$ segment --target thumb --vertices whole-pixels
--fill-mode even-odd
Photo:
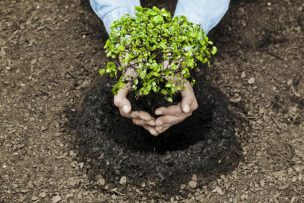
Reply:
[[[181,92],[182,97],[181,106],[183,112],[186,113],[190,113],[191,109],[190,107],[193,102],[194,102],[195,98],[195,97],[192,87],[188,81],[185,85],[185,89]]]
[[[120,109],[123,113],[127,114],[131,112],[131,104],[129,100],[127,98],[128,93],[130,90],[131,89],[130,84],[126,84],[124,88],[122,88],[118,91],[117,95],[114,96],[114,105]]]
[[[122,110],[125,114],[129,114],[131,111],[131,105],[129,101],[127,102],[128,101],[124,102],[126,104],[123,104],[122,109]]]
[[[190,104],[186,103],[182,104],[182,111],[185,113],[189,113],[190,111]]]

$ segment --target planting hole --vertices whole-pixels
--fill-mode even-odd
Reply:
[[[144,129],[135,125],[128,119],[121,117],[113,104],[113,96],[109,87],[109,82],[101,78],[84,96],[82,102],[75,107],[76,111],[68,112],[68,126],[73,138],[73,145],[81,162],[86,163],[88,175],[93,179],[98,173],[106,177],[108,181],[119,187],[119,178],[126,175],[129,179],[129,184],[139,185],[148,180],[153,182],[157,185],[146,186],[147,192],[149,187],[153,188],[164,194],[172,194],[179,191],[180,184],[188,181],[192,174],[197,174],[203,184],[217,176],[221,173],[229,171],[236,167],[241,157],[241,150],[234,131],[235,127],[234,117],[228,109],[228,104],[221,92],[202,80],[195,85],[195,93],[200,107],[192,115],[183,122],[173,127],[166,132],[157,137],[153,137]]]
[[[130,121],[123,119],[118,118],[117,123],[120,128],[114,129],[114,128],[106,135],[111,139],[118,144],[126,149],[141,152],[146,152],[163,154],[169,151],[184,150],[197,143],[202,140],[206,139],[206,135],[208,134],[212,120],[212,106],[202,106],[181,124],[174,126],[170,129],[164,133],[156,137],[152,136],[144,129],[140,127],[134,126]]]

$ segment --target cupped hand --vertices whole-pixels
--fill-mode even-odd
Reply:
[[[188,117],[192,115],[192,112],[196,110],[198,107],[198,103],[192,88],[191,84],[187,81],[185,84],[185,89],[181,92],[182,100],[179,104],[170,106],[168,107],[161,107],[157,109],[156,108],[155,114],[159,116],[161,116],[156,119],[155,126],[155,130],[157,134],[157,135],[162,133],[169,129],[171,127],[183,121]]]
[[[114,96],[114,104],[118,109],[119,107],[120,114],[124,117],[131,119],[135,125],[141,126],[150,132],[151,135],[157,136],[158,134],[155,129],[155,120],[151,115],[146,112],[142,111],[132,111],[132,107],[130,102],[127,98],[127,96],[131,89],[131,87],[130,83],[128,83],[122,88],[118,91],[117,95]]]

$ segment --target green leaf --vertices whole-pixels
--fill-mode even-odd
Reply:
[[[215,55],[217,52],[217,48],[214,46],[213,46],[211,51],[212,55]]]
[[[106,74],[106,69],[99,69],[99,74],[102,76]]]
[[[117,95],[118,91],[126,85],[123,81],[122,78],[120,78],[117,83],[113,86],[112,91],[114,95]]]
[[[154,24],[159,24],[163,22],[164,22],[164,20],[162,16],[156,16],[152,18],[152,22],[156,23]]]
[[[107,65],[107,69],[113,70],[116,69],[116,64],[113,62],[108,62]]]
[[[126,48],[122,45],[118,46],[117,50],[118,48],[118,51],[124,51],[125,49]]]

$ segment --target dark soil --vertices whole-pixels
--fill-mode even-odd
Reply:
[[[122,118],[117,110],[113,105],[113,95],[110,89],[106,87],[107,81],[103,79],[98,80],[94,85],[85,95],[84,99],[76,111],[69,113],[69,126],[75,136],[75,148],[81,161],[91,159],[87,171],[93,179],[97,174],[104,174],[105,178],[112,183],[114,187],[118,187],[120,176],[127,176],[131,184],[139,186],[144,183],[153,182],[153,184],[141,190],[145,192],[160,191],[168,197],[175,194],[180,190],[181,184],[190,179],[194,173],[198,176],[202,186],[223,172],[227,172],[237,166],[241,156],[241,150],[235,135],[235,124],[233,115],[228,108],[228,103],[224,95],[201,78],[195,87],[199,104],[199,108],[190,118],[157,137],[153,137],[144,129],[136,126],[128,119]]]
[[[159,117],[156,115],[155,114],[155,110],[160,107],[167,107],[173,105],[177,105],[181,100],[181,95],[179,94],[177,94],[172,97],[173,101],[172,102],[168,102],[164,96],[158,93],[153,93],[147,96],[141,97],[136,96],[135,94],[131,92],[128,96],[128,98],[130,101],[132,105],[132,109],[135,111],[144,111],[148,113],[155,118]]]

